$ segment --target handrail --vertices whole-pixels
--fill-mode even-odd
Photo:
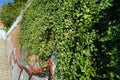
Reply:
[[[18,23],[22,20],[22,16],[27,9],[31,4],[33,0],[28,0],[26,4],[25,9],[21,10],[20,14],[17,18],[15,22],[13,24],[8,31],[6,35],[7,38],[11,32],[17,27]]]
[[[6,35],[7,38],[11,32],[16,28],[18,23],[22,20],[22,15],[21,15],[19,16],[18,16],[16,20],[9,30],[8,31]]]

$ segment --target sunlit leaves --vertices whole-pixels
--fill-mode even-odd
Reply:
[[[27,10],[23,16],[23,19],[21,23],[20,38],[21,45],[25,45],[26,51],[30,51],[31,53],[36,54],[45,61],[49,58],[47,57],[52,55],[51,54],[47,54],[55,47],[57,48],[57,62],[56,60],[57,69],[55,70],[56,75],[63,80],[90,80],[94,79],[105,78],[109,75],[114,78],[113,72],[109,74],[102,72],[106,70],[106,66],[110,66],[109,67],[117,65],[116,63],[115,65],[115,61],[119,61],[115,58],[115,54],[117,51],[116,47],[111,47],[112,45],[106,47],[105,43],[110,40],[112,39],[113,42],[115,42],[113,38],[116,34],[115,31],[119,31],[119,25],[112,26],[114,25],[112,24],[117,22],[109,22],[106,26],[108,25],[112,27],[109,27],[105,32],[99,31],[103,29],[101,29],[104,25],[99,25],[95,26],[95,24],[99,23],[102,18],[104,18],[105,12],[103,12],[106,8],[110,7],[112,3],[111,0],[68,0],[70,1],[64,0],[54,0],[50,1],[46,0],[34,0],[32,4],[28,10]],[[110,55],[114,55],[114,56],[109,59],[108,59]],[[96,29],[99,26],[101,26],[100,29]],[[101,75],[97,72],[101,71]],[[108,50],[108,47],[110,47],[110,50]],[[50,41],[51,39],[51,43],[49,43]],[[107,57],[107,59],[105,58],[103,57]],[[114,31],[115,35],[113,33]],[[118,33],[117,36],[119,36]],[[119,77],[118,74],[117,77]]]

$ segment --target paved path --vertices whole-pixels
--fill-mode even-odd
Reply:
[[[8,65],[8,57],[6,52],[5,43],[3,40],[0,40],[0,80],[9,80],[9,71],[8,68],[9,70]]]

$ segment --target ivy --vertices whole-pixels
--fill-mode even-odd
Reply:
[[[108,41],[112,39],[117,35],[117,39],[120,38],[119,34],[119,25],[113,25],[119,23],[118,21],[113,22],[113,20],[111,19],[107,20],[106,16],[108,12],[114,5],[112,0],[68,0],[70,1],[64,0],[34,0],[30,7],[27,10],[23,16],[23,19],[20,25],[20,30],[19,41],[21,46],[24,46],[25,53],[28,54],[37,54],[39,58],[40,58],[45,62],[52,55],[52,51],[56,46],[57,50],[57,60],[56,62],[57,68],[55,72],[59,78],[67,80],[82,80],[103,79],[119,79],[119,74],[114,72],[111,68],[107,67],[110,66],[113,68],[116,68],[113,66],[118,65],[119,55],[116,60],[114,55],[117,55],[118,49],[119,48],[117,44],[114,45],[115,40],[114,39],[112,44],[110,43],[113,41]],[[103,20],[109,23],[103,26],[102,27],[101,23]],[[114,46],[116,47],[109,47],[109,44]],[[117,66],[116,70],[119,70],[118,66]],[[118,30],[118,33],[114,32]],[[110,70],[106,69],[109,68]]]

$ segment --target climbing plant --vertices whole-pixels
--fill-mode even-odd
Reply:
[[[120,7],[117,5],[120,4],[120,1],[116,0],[115,0],[112,2],[112,6],[107,8],[107,9],[101,11],[100,14],[103,14],[103,19],[102,17],[99,21],[99,23],[96,23],[94,28],[98,31],[97,34],[99,36],[98,39],[96,39],[94,43],[96,47],[98,50],[94,55],[95,59],[94,66],[96,66],[97,70],[96,71],[98,78],[107,79],[120,79],[120,74],[119,76],[120,69],[119,62],[120,54],[119,56],[120,50],[120,45],[119,47],[120,41],[119,43],[120,37],[120,25],[119,27],[120,21],[119,23],[120,17],[119,19],[120,15],[119,16],[120,10],[119,12]]]
[[[22,22],[21,22],[20,26],[19,42],[21,47],[24,46],[24,50],[26,54],[34,54],[38,55],[38,57],[42,59],[43,62],[46,62],[52,54],[52,50],[57,47],[57,60],[56,62],[57,68],[55,72],[60,79],[64,80],[83,80],[102,79],[120,79],[119,70],[120,72],[119,59],[119,45],[120,43],[118,42],[120,37],[119,32],[119,20],[116,20],[116,18],[112,17],[112,12],[110,13],[111,9],[117,13],[118,13],[119,13],[119,7],[117,7],[119,2],[114,1],[110,0],[57,0],[34,0],[23,16]],[[118,15],[120,18],[119,14]]]

